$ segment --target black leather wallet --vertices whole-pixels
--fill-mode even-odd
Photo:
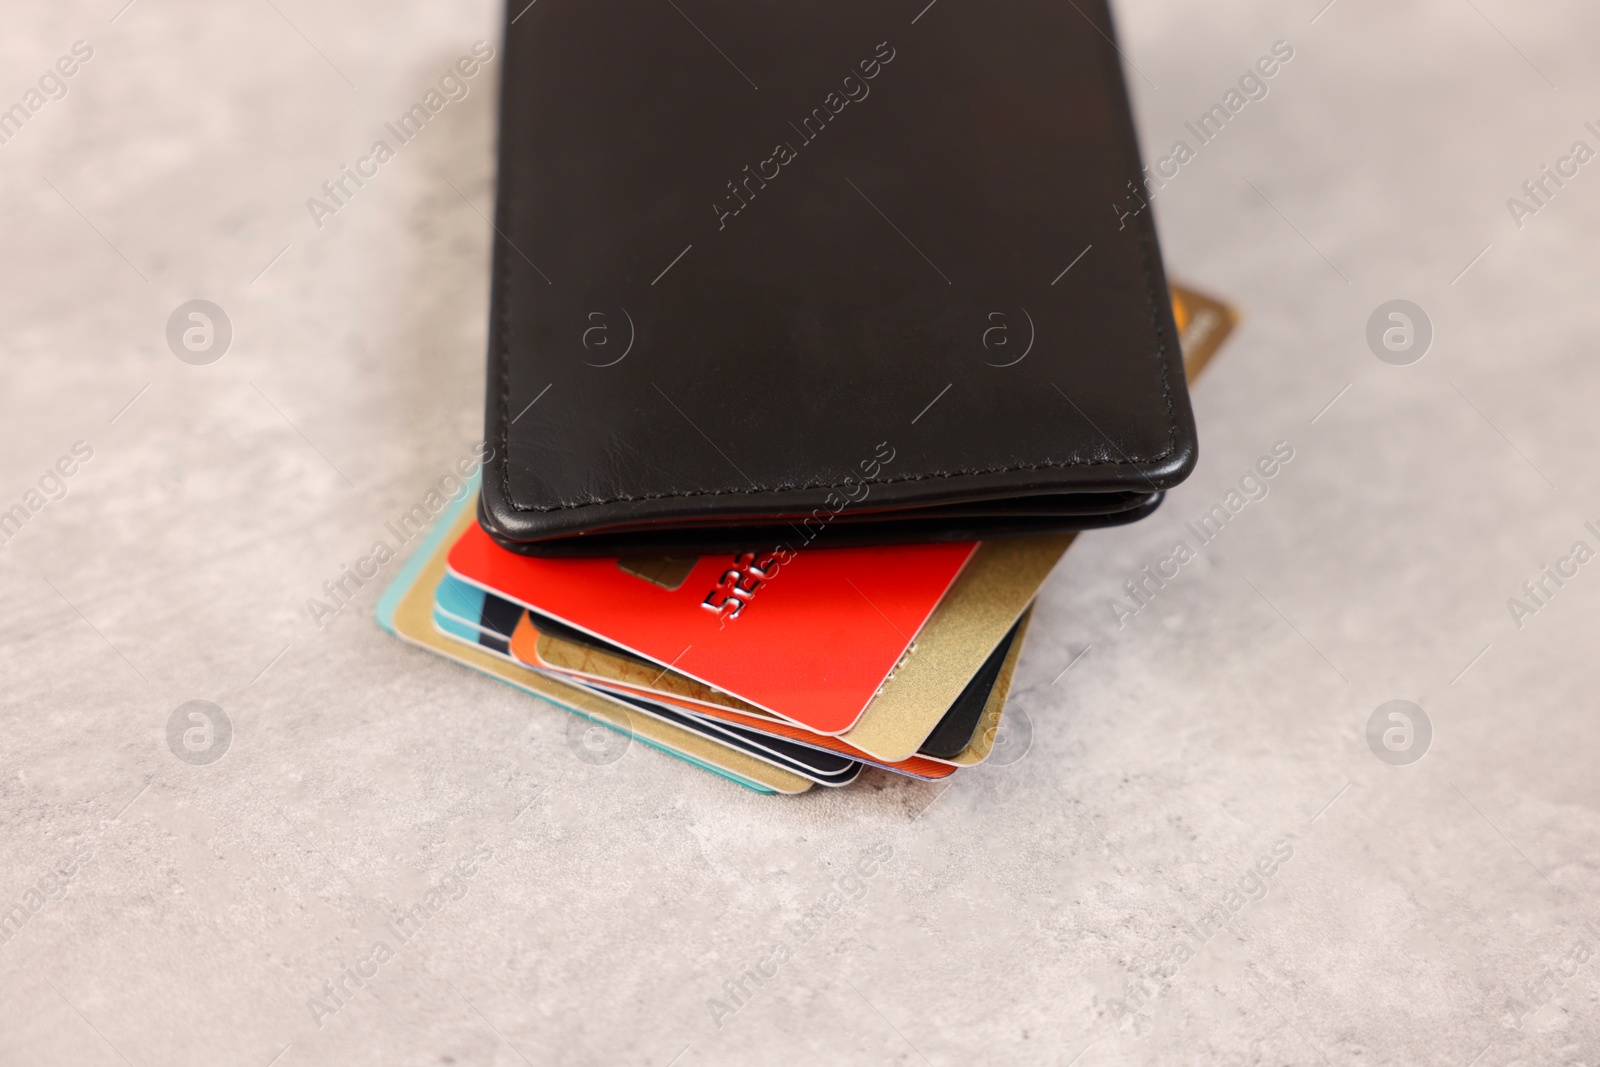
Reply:
[[[512,0],[505,33],[486,421],[488,446],[479,519],[501,544],[533,554],[609,554],[981,538],[1112,525],[1145,516],[1196,461],[1195,431],[1110,15],[1103,0],[1000,0],[984,4],[914,0],[816,0],[803,4],[752,4],[744,0],[557,0],[527,6]]]

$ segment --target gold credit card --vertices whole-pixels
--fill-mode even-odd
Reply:
[[[711,708],[722,708],[763,718],[776,718],[768,712],[722,691],[616,647],[601,644],[572,633],[554,633],[538,627],[535,648],[538,665],[545,669],[599,682],[641,689]]]
[[[979,668],[1017,622],[1075,535],[1054,535],[1008,537],[982,543],[945,595],[938,609],[919,632],[908,655],[876,695],[856,725],[839,737],[849,744],[888,762],[905,759],[916,752]]]
[[[1214,355],[1238,322],[1238,312],[1231,307],[1204,294],[1180,285],[1170,286],[1187,381],[1192,385],[1199,373]]]

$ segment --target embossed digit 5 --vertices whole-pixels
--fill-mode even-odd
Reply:
[[[762,583],[760,579],[753,574],[740,570],[729,570],[722,575],[721,586],[726,587],[731,595],[742,599],[747,600],[761,587]]]

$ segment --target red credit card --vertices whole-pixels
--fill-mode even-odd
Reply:
[[[755,553],[705,557],[664,567],[617,559],[547,559],[520,555],[500,547],[474,522],[449,552],[448,567],[456,577],[726,692],[816,732],[833,735],[851,729],[976,548],[975,542],[850,549],[811,549],[783,557]]]

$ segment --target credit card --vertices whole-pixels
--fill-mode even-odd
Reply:
[[[634,739],[758,792],[801,793],[813,786],[808,778],[778,768],[695,733],[651,718],[626,704],[562,682],[489,653],[443,637],[432,624],[433,592],[445,573],[448,548],[468,525],[475,528],[475,490],[439,517],[433,529],[381,598],[376,612],[380,625],[398,637],[522,689],[605,727],[626,733]]]
[[[775,717],[743,713],[729,708],[684,701],[668,694],[654,693],[649,696],[654,702],[672,705],[708,723],[722,723],[778,738],[871,764],[893,772],[929,780],[942,778],[953,772],[953,767],[917,757],[894,763],[885,763],[849,746],[836,737],[814,733]],[[545,643],[531,615],[526,614],[510,641],[511,652],[522,662],[537,669],[545,669],[539,650]],[[603,683],[593,684],[627,696],[643,695],[640,691]],[[498,640],[496,636],[485,634],[484,640]]]
[[[844,754],[796,744],[786,739],[712,720],[705,720],[642,694],[627,693],[579,683],[584,688],[603,696],[621,700],[656,719],[700,735],[788,771],[799,774],[818,784],[833,787],[849,784],[858,776],[860,765]],[[519,663],[508,650],[509,642],[492,631],[479,628],[438,608],[436,599],[434,618],[436,628],[447,638],[484,650],[515,663]]]
[[[1171,285],[1170,289],[1187,379],[1191,384],[1238,323],[1239,316],[1234,308],[1198,291],[1179,285]]]
[[[852,729],[838,736],[852,750],[879,764],[898,764],[912,758],[958,702],[972,680],[1013,627],[1071,540],[1072,534],[1007,538],[981,544],[909,649]],[[534,612],[534,626],[539,632],[536,656],[530,648],[521,658],[547,669],[633,691],[650,690],[691,702],[709,713],[720,707],[759,717],[767,710],[618,648],[596,636],[573,631]],[[510,615],[494,603],[499,594],[464,583],[447,583],[440,591],[441,605],[452,604],[462,615],[492,611],[501,619]]]
[[[775,718],[736,698],[562,626],[528,615],[521,647],[514,650],[519,659],[530,666],[623,695],[646,697],[696,713],[716,715],[728,721],[743,722],[748,716],[769,724]],[[523,615],[526,611],[480,589],[447,576],[436,593],[436,610],[482,631],[482,644],[502,652]],[[1009,633],[975,676],[955,698],[918,754],[948,758],[963,750],[971,738],[1009,640]],[[825,747],[905,773],[918,773],[897,763],[886,764],[841,741]],[[791,732],[776,731],[784,736],[811,739],[823,736],[797,727]],[[946,601],[935,613],[963,610],[962,606]]]
[[[839,734],[853,727],[976,549],[973,543],[917,545],[883,549],[811,549],[782,560],[756,554],[700,558],[674,589],[619,566],[617,559],[552,559],[519,555],[499,546],[475,523],[465,529],[449,554],[449,571],[463,580],[725,692],[818,733]]]

